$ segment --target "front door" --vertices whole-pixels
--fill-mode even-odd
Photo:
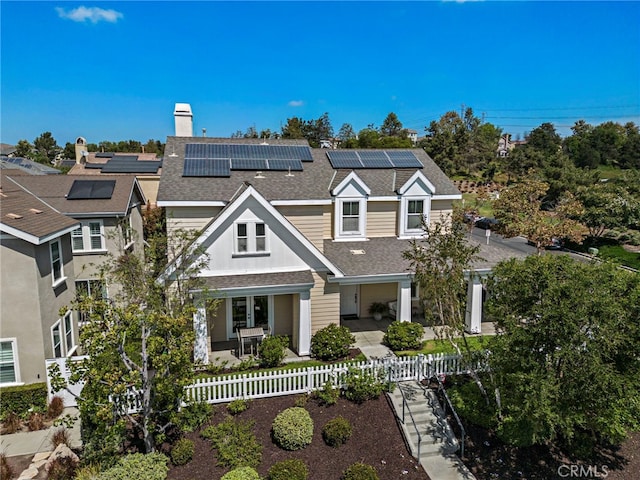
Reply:
[[[230,320],[227,329],[229,339],[236,339],[236,331],[241,328],[245,328],[260,327],[267,331],[272,323],[272,308],[273,296],[247,296],[245,297],[234,297],[230,299],[230,315],[227,316]]]
[[[358,316],[358,285],[340,285],[340,316]]]

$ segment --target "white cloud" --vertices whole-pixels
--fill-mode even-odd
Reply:
[[[94,24],[103,21],[114,23],[123,17],[122,13],[112,9],[106,10],[101,8],[80,6],[79,7],[68,11],[60,7],[56,7],[56,10],[60,18],[71,20],[75,22],[86,22],[88,21]]]
[[[288,106],[295,107],[299,107],[304,105],[304,102],[301,100],[293,100],[288,103]]]

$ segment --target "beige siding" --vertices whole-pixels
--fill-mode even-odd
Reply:
[[[309,206],[281,206],[277,207],[278,211],[283,215],[309,240],[318,248],[322,251],[323,245],[323,205],[311,205]]]
[[[453,210],[452,200],[435,200],[431,202],[430,222],[436,222],[444,220],[450,220]]]
[[[218,213],[222,207],[166,207],[167,228],[169,236],[176,230],[180,229],[189,230],[202,230]]]
[[[207,315],[209,335],[211,337],[211,341],[218,342],[227,341],[226,328],[226,299],[222,299],[217,304],[217,308],[212,308],[207,311]]]
[[[367,237],[389,237],[397,235],[397,214],[399,206],[398,202],[394,201],[387,201],[381,202],[369,201],[367,207],[367,220],[366,233]]]
[[[274,297],[274,335],[283,335],[292,336],[293,328],[293,301],[299,301],[298,297],[291,294],[285,295],[278,295]]]
[[[368,312],[369,306],[374,302],[381,302],[386,304],[397,299],[397,293],[398,283],[382,283],[380,284],[364,284],[360,286],[360,311],[359,315],[362,317],[372,317]]]
[[[324,205],[323,212],[323,239],[333,239],[333,221],[334,205],[332,204],[330,205]]]
[[[160,176],[138,176],[137,179],[144,195],[146,199],[154,208],[157,202],[157,197],[159,186]]]
[[[325,327],[331,323],[339,324],[339,316],[340,302],[339,285],[335,283],[326,283],[326,273],[319,274],[314,272],[314,286],[311,290],[311,331],[312,335],[319,330]]]

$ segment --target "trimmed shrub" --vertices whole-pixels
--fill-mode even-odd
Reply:
[[[383,342],[395,351],[414,349],[420,349],[423,343],[422,339],[424,332],[422,325],[418,323],[409,322],[393,321],[389,326],[383,338]]]
[[[352,428],[349,421],[341,416],[338,416],[325,424],[322,431],[322,436],[326,444],[332,447],[337,447],[343,444],[348,440],[352,433]]]
[[[383,378],[384,374],[381,370],[379,377],[369,371],[356,368],[350,368],[346,376],[344,386],[344,394],[347,399],[356,403],[362,403],[368,400],[378,398],[384,390],[385,384]]]
[[[47,389],[46,382],[26,385],[0,388],[0,396],[3,400],[0,403],[0,417],[4,417],[9,412],[14,412],[21,416],[25,415],[31,408],[36,408],[46,412],[47,402]]]
[[[355,463],[346,469],[342,476],[342,480],[380,480],[374,467],[366,464],[360,463]]]
[[[53,434],[51,438],[51,443],[54,450],[58,445],[63,444],[70,448],[70,434],[67,429],[63,427],[56,430]]]
[[[478,386],[473,382],[467,382],[452,386],[446,391],[454,408],[457,412],[459,416],[474,424],[488,429],[496,426],[496,419],[495,410],[487,406],[486,402]]]
[[[301,459],[289,459],[275,463],[269,470],[267,476],[267,480],[307,480],[309,473],[307,466]]]
[[[10,412],[5,415],[3,420],[3,424],[5,429],[5,434],[11,434],[16,432],[20,429],[21,425],[21,419],[19,415],[14,412]]]
[[[285,336],[268,336],[262,340],[258,348],[260,366],[266,368],[277,367],[282,363],[286,355],[286,349],[289,344],[289,339]]]
[[[50,419],[54,419],[58,417],[63,413],[64,407],[64,403],[62,398],[58,396],[53,396],[47,408],[47,417]]]
[[[206,423],[209,420],[213,413],[213,406],[203,401],[197,402],[190,403],[179,412],[176,423],[183,432],[192,432],[196,430]]]
[[[311,339],[311,349],[312,355],[321,360],[326,361],[336,360],[347,356],[351,345],[355,342],[355,338],[347,327],[331,323],[326,327],[316,332]]]
[[[6,455],[4,453],[0,453],[0,478],[4,479],[8,479],[12,478],[14,472],[10,464],[8,463]]]
[[[338,388],[334,388],[332,381],[326,381],[323,387],[315,392],[315,395],[321,405],[334,405],[337,401],[340,395],[340,391]]]
[[[239,467],[227,473],[221,477],[221,480],[260,480],[260,477],[258,473],[254,468],[250,467]]]
[[[51,464],[49,464],[47,468],[48,480],[66,480],[74,478],[78,465],[77,457],[73,458],[68,456],[62,456],[54,459]]]
[[[103,472],[99,475],[98,480],[129,480],[133,479],[140,480],[166,480],[168,472],[168,459],[165,455],[158,453],[151,453],[145,454],[137,453],[124,456],[119,460],[115,466]]]
[[[211,425],[204,430],[201,435],[212,442],[213,447],[217,450],[218,465],[234,468],[245,466],[256,467],[261,462],[262,454],[262,446],[257,440],[252,430],[254,425],[253,421],[239,421],[231,417],[227,417],[224,421],[216,425]]]
[[[279,413],[274,420],[272,426],[273,437],[276,443],[282,448],[286,450],[296,450],[304,448],[311,443],[313,435],[313,421],[308,411],[300,407],[291,407]]]
[[[42,413],[36,412],[32,412],[29,416],[28,421],[27,419],[27,424],[29,431],[35,431],[40,430],[44,428],[44,417]]]
[[[181,438],[176,442],[171,451],[171,459],[173,464],[177,466],[184,465],[191,461],[193,457],[195,449],[194,443],[192,440],[185,438]]]
[[[232,415],[236,415],[243,412],[247,410],[249,405],[249,401],[244,399],[237,399],[230,402],[227,407],[228,412]]]

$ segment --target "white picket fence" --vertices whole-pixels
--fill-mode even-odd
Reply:
[[[452,354],[425,355],[407,357],[392,357],[353,363],[343,363],[312,367],[296,368],[286,370],[224,375],[197,379],[195,383],[185,388],[185,403],[194,401],[212,403],[223,403],[238,399],[252,399],[313,392],[321,388],[329,381],[335,386],[342,386],[347,372],[352,368],[378,375],[391,382],[418,380],[436,375],[462,374],[468,371],[458,355]]]
[[[185,396],[183,405],[194,401],[212,403],[223,403],[238,399],[254,399],[313,392],[321,388],[329,381],[336,387],[344,385],[345,376],[349,370],[354,368],[383,377],[385,381],[396,382],[412,380],[418,381],[436,375],[464,374],[468,369],[457,354],[437,354],[406,357],[389,357],[361,362],[332,364],[320,366],[296,368],[284,370],[220,375],[198,379],[191,385],[185,388]],[[139,408],[139,396],[133,391],[116,407],[134,414]],[[75,396],[69,395],[65,397],[65,406],[76,406]],[[68,372],[65,359],[59,359],[63,375]],[[74,393],[79,394],[82,387],[74,386]],[[474,368],[481,369],[482,365],[478,364]],[[49,385],[49,396],[53,394]]]

